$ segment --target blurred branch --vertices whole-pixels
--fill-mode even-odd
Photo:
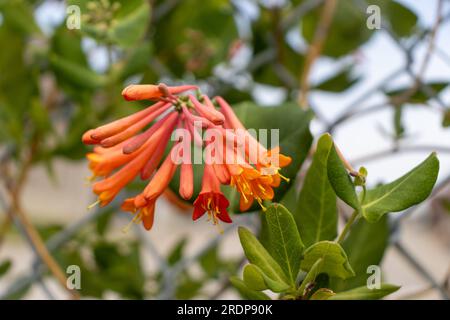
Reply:
[[[78,221],[70,225],[63,230],[54,235],[46,242],[46,246],[49,252],[52,252],[56,250],[61,246],[68,241],[83,227],[99,218],[108,212],[107,210],[97,210],[87,215]],[[36,260],[33,264],[33,268],[28,273],[29,275],[19,279],[8,287],[5,291],[0,294],[0,300],[4,299],[21,291],[34,282],[39,280],[44,274],[47,269],[45,265],[40,260]]]
[[[63,288],[69,292],[74,299],[79,299],[79,294],[67,288],[67,280],[65,274],[56,261],[50,254],[37,230],[29,220],[20,203],[20,196],[32,165],[34,154],[36,153],[38,146],[38,141],[36,135],[32,140],[30,149],[19,171],[18,177],[14,179],[11,177],[6,167],[6,163],[3,163],[1,169],[4,177],[6,190],[8,192],[9,200],[9,204],[5,210],[10,219],[16,223],[32,249],[35,253],[48,268]]]
[[[337,126],[343,122],[347,120],[357,113],[354,109],[364,102],[371,96],[378,91],[385,87],[387,83],[393,80],[399,76],[404,72],[404,68],[402,67],[397,69],[396,69],[385,77],[374,86],[370,88],[363,93],[345,108],[341,116],[337,117],[332,123],[330,123],[326,131],[332,133]]]
[[[176,279],[181,272],[187,268],[193,263],[203,256],[210,250],[218,244],[223,238],[226,234],[236,229],[237,224],[227,225],[222,234],[217,235],[214,239],[210,240],[206,245],[199,249],[196,253],[189,257],[185,258],[181,260],[171,268],[164,270],[163,275],[163,282],[162,289],[157,299],[173,299],[176,288]],[[243,226],[252,224],[251,222],[254,218],[255,215],[248,213],[245,217],[241,217],[243,221],[239,222],[239,226]]]
[[[438,290],[443,299],[449,300],[450,298],[450,297],[444,288],[440,285],[437,282],[425,268],[417,261],[403,245],[399,242],[394,242],[394,246],[401,255],[413,266],[416,271],[436,289]]]
[[[325,0],[311,0],[307,1],[302,1],[297,7],[293,9],[289,15],[282,21],[281,26],[284,31],[287,31],[290,27],[296,23],[306,14],[322,4]]]
[[[392,72],[375,86],[371,88],[364,93],[352,103],[347,106],[341,116],[340,116],[329,125],[326,131],[330,132],[334,131],[335,127],[354,116],[362,115],[376,111],[381,107],[388,106],[388,104],[382,104],[369,108],[364,109],[360,111],[354,109],[372,95],[386,86],[390,82],[396,78],[404,72],[408,73],[414,79],[414,83],[410,89],[398,96],[391,99],[392,105],[398,105],[408,101],[408,100],[417,90],[421,90],[425,94],[431,99],[436,99],[441,106],[445,105],[439,98],[431,87],[423,83],[422,79],[425,73],[432,54],[436,48],[435,43],[437,33],[439,28],[449,17],[442,15],[442,0],[440,0],[437,7],[436,20],[431,30],[426,30],[423,35],[416,40],[411,46],[407,47],[400,42],[387,23],[383,19],[383,28],[400,48],[406,56],[406,65]],[[420,67],[419,73],[416,76],[412,71],[411,66],[413,62],[412,55],[412,51],[422,39],[423,37],[429,35],[429,44],[424,58]],[[364,1],[360,1],[366,5],[361,5],[361,10],[365,9],[368,4]]]
[[[383,158],[395,155],[396,154],[410,152],[431,152],[450,153],[450,147],[434,145],[415,145],[411,146],[396,146],[389,148],[385,150],[378,151],[350,161],[351,163],[356,164],[366,163],[374,161]]]
[[[336,0],[326,0],[321,13],[317,27],[315,31],[314,37],[310,46],[309,46],[302,72],[300,76],[300,90],[298,104],[303,108],[307,108],[308,99],[307,97],[309,89],[309,75],[314,64],[314,63],[319,57],[321,53],[331,25],[336,7]]]

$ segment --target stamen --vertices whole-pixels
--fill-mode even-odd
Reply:
[[[258,203],[264,212],[265,211],[268,209],[263,205],[261,198],[260,200],[260,198],[256,198],[256,199]]]
[[[93,174],[92,176],[88,177],[85,178],[85,184],[88,185],[92,183],[97,177],[97,175]]]
[[[139,223],[141,219],[141,214],[140,212],[136,214],[135,215],[131,221],[122,229],[122,231],[124,234],[128,233],[130,229],[134,222],[135,223]]]
[[[219,223],[217,223],[216,226],[218,230],[219,234],[223,235],[224,233],[224,231]]]
[[[96,206],[101,202],[99,198],[98,200],[93,203],[86,208],[89,210],[90,210]]]
[[[287,182],[291,181],[290,180],[290,179],[286,177],[279,173],[278,174],[281,178]]]

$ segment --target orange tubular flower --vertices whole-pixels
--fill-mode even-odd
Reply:
[[[258,174],[252,172],[253,167],[247,164],[239,170],[235,168],[231,169],[231,185],[235,187],[241,195],[240,202],[240,210],[245,211],[249,209],[255,199],[264,210],[263,200],[272,200],[274,196],[273,187],[278,187],[282,179],[289,180],[279,173],[280,168],[287,166],[291,162],[291,158],[280,153],[279,146],[269,151],[257,141],[245,128],[226,101],[220,97],[214,98],[220,106],[221,110],[225,117],[225,124],[230,129],[239,130],[239,133],[244,135],[245,145],[245,153],[251,163],[253,163],[256,167]],[[246,160],[240,159],[239,163],[246,163]]]
[[[122,90],[122,95],[127,101],[140,100],[153,100],[161,98],[170,95],[178,94],[187,91],[192,90],[198,87],[190,85],[171,87],[167,87],[164,85],[131,85]]]
[[[220,190],[220,183],[214,172],[214,171],[211,165],[206,164],[202,181],[202,188],[200,193],[194,203],[193,220],[197,220],[206,213],[208,214],[208,220],[212,220],[213,224],[217,225],[220,220],[226,223],[231,223],[232,221],[227,211],[229,204],[229,202]]]
[[[287,166],[291,161],[289,157],[282,155],[279,148],[268,150],[252,137],[236,116],[230,106],[220,96],[215,99],[221,110],[216,109],[214,103],[205,95],[180,94],[198,87],[188,85],[169,87],[163,84],[157,85],[132,85],[125,88],[121,94],[127,100],[155,100],[154,104],[138,112],[86,132],[82,137],[83,144],[94,145],[93,151],[87,154],[90,169],[93,173],[93,178],[102,177],[92,185],[101,207],[107,205],[131,182],[139,176],[143,180],[149,180],[147,185],[141,193],[123,201],[121,208],[125,211],[131,212],[134,216],[131,222],[142,223],[145,229],[150,230],[154,222],[156,200],[164,193],[180,164],[180,178],[179,195],[186,200],[190,199],[194,192],[194,180],[193,167],[189,157],[183,157],[185,147],[190,148],[192,142],[208,151],[204,168],[201,191],[194,202],[193,220],[197,220],[206,213],[215,226],[221,221],[227,223],[232,222],[227,210],[229,202],[221,191],[220,185],[229,185],[237,189],[240,194],[240,211],[247,211],[256,200],[262,208],[264,200],[272,200],[274,196],[273,188],[278,187],[283,177],[279,172],[280,168]],[[184,129],[181,135],[176,131],[177,142],[171,142],[171,137],[175,128]],[[204,142],[200,133],[205,129],[214,129],[208,132],[208,138]],[[165,149],[171,145],[170,153],[164,159]],[[242,133],[245,142],[240,141]]]
[[[163,126],[156,131],[144,145],[140,149],[136,151],[138,154],[134,158],[118,171],[104,180],[94,184],[93,188],[94,192],[98,195],[101,206],[104,206],[111,202],[115,197],[127,184],[133,180],[151,157],[153,153],[157,148],[160,139],[168,132],[172,131],[175,125],[177,118],[177,114],[173,113],[168,120],[165,126]]]

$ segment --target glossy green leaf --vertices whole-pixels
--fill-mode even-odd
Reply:
[[[333,144],[332,140],[329,134],[324,134],[318,141],[317,148],[311,165],[307,173],[300,193],[298,203],[294,215],[299,230],[303,241],[307,247],[318,241],[325,240],[333,240],[337,234],[337,218],[336,195],[328,179],[327,166],[328,157]]]
[[[323,260],[321,271],[328,274],[330,276],[334,276],[343,279],[349,278],[355,275],[353,270],[348,261],[347,255],[343,249],[338,243],[330,241],[321,241],[306,249],[304,253],[304,258],[301,263],[301,269],[307,271],[311,270],[317,260],[322,258]]]
[[[362,205],[362,215],[370,222],[375,222],[379,220],[381,216],[389,212],[394,212],[401,211],[421,202],[427,198],[431,192],[435,184],[439,170],[439,162],[434,152],[429,157],[420,164],[404,175],[391,183],[383,185],[367,191],[365,199]]]
[[[344,280],[338,279],[333,279],[331,287],[334,291],[338,292],[351,289],[356,287],[365,285],[370,274],[367,273],[367,268],[371,265],[380,265],[389,241],[389,234],[388,215],[384,215],[377,223],[369,223],[364,219],[360,219],[353,225],[347,238],[343,241],[342,246],[348,256],[349,262],[357,276]]]
[[[243,274],[243,280],[247,286],[248,287],[253,290],[260,291],[266,290],[268,288],[264,280],[264,278],[259,269],[255,265],[249,264],[244,267]]]
[[[334,146],[330,149],[327,165],[327,172],[329,181],[337,196],[346,203],[353,208],[356,209],[359,207],[359,202],[358,197],[356,193],[354,185],[344,165],[339,157],[337,152]]]
[[[230,280],[231,284],[235,287],[242,296],[244,299],[251,300],[271,300],[267,295],[261,292],[248,288],[244,281],[234,276],[230,278]]]
[[[375,300],[380,299],[398,290],[400,287],[395,285],[387,284],[381,284],[381,289],[370,289],[364,286],[347,291],[338,293],[330,297],[329,300]]]
[[[271,245],[272,252],[271,250],[272,255],[282,268],[289,279],[291,284],[294,285],[299,271],[300,262],[304,246],[301,239],[292,214],[283,206],[279,204],[274,204],[269,207],[265,213],[272,246]]]
[[[268,277],[273,280],[282,283],[288,283],[287,278],[279,264],[278,264],[261,244],[253,234],[247,229],[243,227],[239,227],[238,231],[241,244],[243,248],[245,254],[250,263],[255,265],[260,268],[263,273]]]
[[[255,265],[250,264],[245,267],[244,272],[244,281],[250,289],[261,291],[266,289],[270,289],[271,291],[279,293],[284,292],[292,287],[283,281],[275,280],[265,274],[260,268]]]

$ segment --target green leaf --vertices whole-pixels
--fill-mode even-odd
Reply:
[[[380,265],[380,264],[389,241],[389,234],[388,215],[384,215],[377,223],[369,223],[364,219],[360,219],[353,225],[349,234],[342,244],[343,249],[348,253],[348,259],[351,266],[352,264],[356,276],[345,280],[337,279],[333,279],[331,287],[334,291],[338,292],[351,289],[356,287],[365,285],[368,277],[367,270],[368,266],[373,265]]]
[[[346,203],[350,206],[355,209],[359,208],[360,204],[356,193],[354,185],[336,150],[334,144],[329,153],[327,165],[327,172],[329,181],[337,196]]]
[[[284,272],[288,277],[292,285],[295,285],[295,281],[299,270],[301,257],[304,246],[302,242],[293,217],[291,213],[286,208],[279,204],[273,204],[265,211],[271,242],[272,255],[282,268]]]
[[[6,274],[9,270],[12,264],[10,260],[7,260],[0,263],[0,277],[1,277]]]
[[[245,282],[240,279],[234,276],[229,279],[232,284],[238,291],[242,296],[244,299],[251,300],[271,300],[267,295],[261,292],[254,290],[251,289],[246,286]]]
[[[351,87],[361,79],[352,75],[352,68],[347,66],[341,69],[337,73],[332,76],[313,86],[312,89],[337,93],[343,92]]]
[[[286,283],[288,282],[285,274],[280,266],[272,257],[251,232],[247,229],[243,227],[239,227],[238,231],[240,240],[242,246],[246,256],[249,262],[255,265],[260,268],[263,273],[268,277],[273,280],[282,283]]]
[[[254,265],[250,264],[249,264],[244,267],[243,274],[243,280],[247,286],[248,287],[253,290],[260,291],[266,290],[268,288],[264,280],[264,278],[260,271],[261,270]]]
[[[41,33],[39,28],[35,21],[33,14],[33,7],[27,1],[21,0],[17,0],[13,1],[0,1],[0,12],[4,21],[4,23],[8,24],[16,30],[24,34]]]
[[[381,216],[389,212],[394,212],[401,211],[421,202],[427,198],[431,192],[435,184],[439,170],[439,162],[434,152],[426,160],[404,175],[391,183],[377,187],[367,191],[364,202],[362,205],[362,215],[370,222],[375,222],[379,220]]]
[[[119,71],[121,80],[124,80],[133,75],[138,74],[143,74],[149,64],[152,51],[151,45],[148,43],[144,43],[131,50],[130,51],[127,56],[123,61],[123,65],[121,67]]]
[[[347,291],[338,293],[330,297],[329,300],[375,300],[380,299],[398,290],[400,287],[395,285],[387,284],[381,284],[381,289],[370,289],[364,286]]]
[[[186,272],[181,274],[181,275],[177,280],[177,286],[175,294],[176,299],[185,300],[187,300],[192,299],[198,295],[200,291],[203,286],[203,282],[193,278],[187,273]]]
[[[113,41],[122,46],[127,47],[131,46],[136,43],[141,39],[142,39],[146,31],[150,18],[150,7],[148,1],[136,1],[141,3],[125,14],[121,15],[120,11],[117,18],[117,22],[109,31],[109,38]],[[123,1],[121,6],[125,6],[125,1]],[[128,0],[127,2],[133,2]]]
[[[300,193],[296,210],[293,211],[295,219],[303,241],[307,247],[321,240],[333,240],[337,234],[337,216],[336,195],[328,179],[327,168],[327,162],[330,151],[333,145],[332,139],[329,134],[325,134],[319,139],[312,163],[307,173]]]
[[[312,266],[307,274],[303,280],[300,286],[297,291],[301,296],[304,296],[305,292],[305,290],[308,285],[309,284],[314,282],[316,278],[321,272],[324,259],[320,258],[312,265]]]
[[[446,128],[450,127],[450,109],[449,111],[448,109],[444,111],[443,114],[442,122],[442,126]]]
[[[328,274],[330,276],[335,276],[345,280],[355,275],[353,270],[348,261],[347,255],[343,249],[338,243],[329,241],[321,241],[306,249],[304,253],[304,258],[301,263],[301,269],[307,271],[311,270],[317,260],[322,258],[323,260],[321,271]]]
[[[107,79],[104,75],[100,75],[89,69],[81,66],[67,59],[54,54],[49,56],[49,60],[53,68],[68,82],[75,86],[82,88],[94,90],[99,88],[103,86],[107,83]]]
[[[368,28],[366,24],[367,16],[364,10],[361,10],[359,3],[353,0],[336,1],[336,8],[333,17],[322,52],[324,55],[336,58],[349,54],[368,41],[374,32]],[[318,27],[323,5],[316,8],[305,15],[301,21],[302,34],[306,41],[311,44],[314,38],[315,33]]]
[[[168,256],[167,261],[170,266],[176,265],[175,264],[179,261],[180,261],[183,256],[183,254],[185,247],[187,243],[187,239],[185,238],[180,239],[171,250]]]
[[[148,1],[142,0],[116,0],[109,3],[113,5],[105,7],[103,2],[95,2],[88,0],[70,0],[67,5],[78,5],[83,14],[82,18],[81,29],[82,33],[94,38],[98,41],[108,44],[117,44],[123,47],[129,47],[135,45],[142,39],[146,32],[150,19],[150,7]],[[94,7],[89,3],[95,3]]]
[[[157,31],[152,40],[155,48],[155,52],[162,64],[168,67],[175,76],[180,78],[186,74],[193,74],[199,78],[206,78],[210,76],[215,65],[227,60],[229,49],[233,41],[238,38],[236,25],[233,16],[233,6],[228,0],[184,0],[178,2],[163,19],[155,21],[154,26]]]
[[[260,268],[255,265],[248,264],[244,270],[244,281],[248,287],[254,290],[261,291],[266,289],[270,289],[271,291],[279,293],[284,292],[290,288],[290,285],[282,281],[275,280],[266,275]]]
[[[397,96],[407,96],[408,98],[406,102],[416,104],[424,104],[431,98],[427,94],[423,92],[420,88],[412,94],[407,94],[411,91],[411,86],[407,86],[393,90],[389,90],[384,93],[390,98],[393,98]],[[439,81],[435,82],[430,82],[426,84],[429,87],[434,91],[434,93],[438,94],[442,91],[449,85],[448,81]]]
[[[310,298],[310,300],[327,300],[335,294],[332,290],[325,288],[319,288]]]
[[[401,37],[406,37],[412,35],[414,31],[417,24],[418,18],[416,14],[408,8],[404,6],[398,2],[390,0],[385,0],[383,1],[377,0],[372,2],[376,4],[381,5],[381,11],[383,15],[387,18],[394,33]]]

